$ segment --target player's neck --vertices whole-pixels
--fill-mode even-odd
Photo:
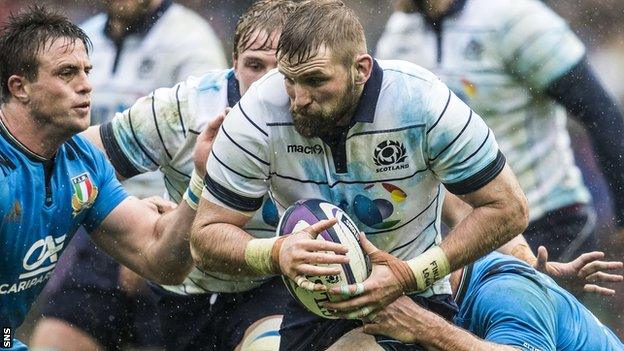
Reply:
[[[148,8],[144,12],[137,16],[131,19],[126,19],[118,17],[109,17],[110,35],[114,40],[119,40],[125,35],[127,31],[146,19],[146,17],[153,15],[157,8],[162,4],[163,0],[152,0],[152,1]]]
[[[55,155],[59,148],[69,138],[65,133],[57,131],[55,128],[42,123],[31,116],[25,108],[17,106],[13,103],[0,104],[0,120],[12,137],[28,150],[38,156],[45,159],[50,159]]]
[[[434,20],[438,20],[444,16],[449,10],[454,1],[455,0],[438,0],[431,3],[431,8],[428,9],[426,14],[428,18]]]

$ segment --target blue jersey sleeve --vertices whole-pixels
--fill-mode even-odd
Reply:
[[[545,351],[549,350],[556,351],[555,311],[546,291],[529,280],[516,276],[499,276],[481,284],[472,301],[470,312],[467,316],[469,321],[467,329],[484,339],[494,343],[513,346],[526,351],[536,350]]]
[[[97,197],[93,205],[90,209],[82,223],[88,232],[97,228],[113,209],[119,205],[122,201],[128,197],[126,192],[115,176],[113,168],[102,152],[96,149],[91,144],[96,172],[94,175],[98,189]]]

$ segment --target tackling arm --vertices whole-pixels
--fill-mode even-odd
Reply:
[[[510,346],[492,343],[482,339],[448,322],[438,315],[419,306],[409,298],[404,296],[398,299],[379,313],[370,323],[364,324],[364,333],[376,335],[384,335],[406,343],[418,343],[422,345],[428,350],[485,351],[509,351],[518,349]]]
[[[177,284],[181,283],[191,267],[192,262],[187,237],[195,212],[184,200],[175,210],[163,215],[160,214],[143,201],[130,197],[118,205],[90,235],[96,244],[118,261],[144,277],[161,284]]]

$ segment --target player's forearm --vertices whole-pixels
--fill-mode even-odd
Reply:
[[[477,337],[469,332],[449,323],[433,313],[429,312],[426,318],[418,324],[426,327],[413,331],[414,335],[423,335],[419,341],[427,350],[452,351],[506,351],[517,350],[509,346],[496,344],[488,342]]]
[[[455,270],[468,264],[506,243],[527,227],[527,215],[526,204],[523,199],[512,197],[507,200],[487,204],[477,207],[456,226],[442,242],[440,246],[448,259],[451,271]]]
[[[145,253],[150,275],[148,278],[158,283],[167,284],[178,284],[182,282],[192,267],[192,259],[190,251],[188,239],[190,234],[191,226],[196,212],[183,200],[175,210],[161,216],[157,221],[155,225],[152,241]]]
[[[519,234],[511,240],[503,245],[496,250],[499,252],[508,255],[513,256],[523,261],[528,263],[533,266],[537,263],[537,258],[530,247],[523,235]]]
[[[218,223],[204,224],[197,220],[193,226],[191,240],[191,250],[194,263],[203,270],[221,272],[236,275],[253,276],[258,275],[247,264],[245,258],[245,250],[249,241],[254,238],[242,229],[232,224],[222,223]]]

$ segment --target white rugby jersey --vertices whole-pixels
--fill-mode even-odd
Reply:
[[[482,116],[492,130],[528,198],[531,221],[539,218],[546,212],[574,203],[587,203],[591,198],[583,183],[580,172],[575,164],[566,125],[566,113],[562,107],[545,95],[544,90],[551,83],[566,73],[583,58],[585,51],[583,45],[562,19],[538,0],[455,0],[456,12],[446,17],[434,28],[424,20],[423,15],[395,12],[391,17],[377,47],[377,54],[380,58],[407,60],[426,67],[438,75],[457,95]]]
[[[226,68],[225,56],[219,40],[207,22],[196,13],[178,4],[172,4],[170,0],[165,0],[149,21],[138,25],[119,42],[113,41],[107,34],[107,15],[103,13],[95,16],[84,23],[82,27],[92,40],[93,50],[90,56],[93,67],[90,77],[93,88],[91,103],[91,123],[95,125],[109,121],[116,113],[124,110],[130,106],[139,98],[148,94],[158,87],[171,86],[191,75],[200,75],[210,70]],[[157,174],[139,176],[123,183],[136,196],[163,195],[162,178]]]
[[[232,69],[212,71],[198,78],[191,77],[171,88],[159,88],[149,95],[139,99],[129,108],[122,113],[117,113],[112,121],[101,126],[101,136],[108,156],[118,172],[124,176],[159,170],[164,174],[165,184],[169,195],[173,201],[180,202],[190,180],[190,176],[194,167],[192,155],[197,136],[213,118],[227,107],[232,106],[240,99],[239,86]],[[204,272],[195,267],[181,286],[163,286],[168,290],[182,294],[190,294],[210,292],[235,292],[248,290],[265,282],[269,277],[256,279],[211,272]],[[268,200],[263,203],[263,207],[245,228],[255,237],[271,237],[275,235],[275,227],[279,219],[276,207]]]
[[[319,198],[342,207],[378,247],[402,259],[413,258],[432,246],[440,243],[440,217],[445,184],[449,190],[459,194],[469,193],[485,185],[501,171],[505,162],[492,133],[478,115],[460,100],[434,75],[416,65],[403,61],[375,61],[372,74],[367,83],[348,132],[332,148],[319,138],[304,138],[295,131],[289,109],[289,99],[285,90],[283,77],[276,69],[254,84],[227,117],[215,141],[207,166],[208,170],[203,197],[227,208],[244,213],[253,213],[261,207],[264,196],[269,190],[280,212],[299,199]],[[447,278],[425,291],[424,295],[451,293]]]

